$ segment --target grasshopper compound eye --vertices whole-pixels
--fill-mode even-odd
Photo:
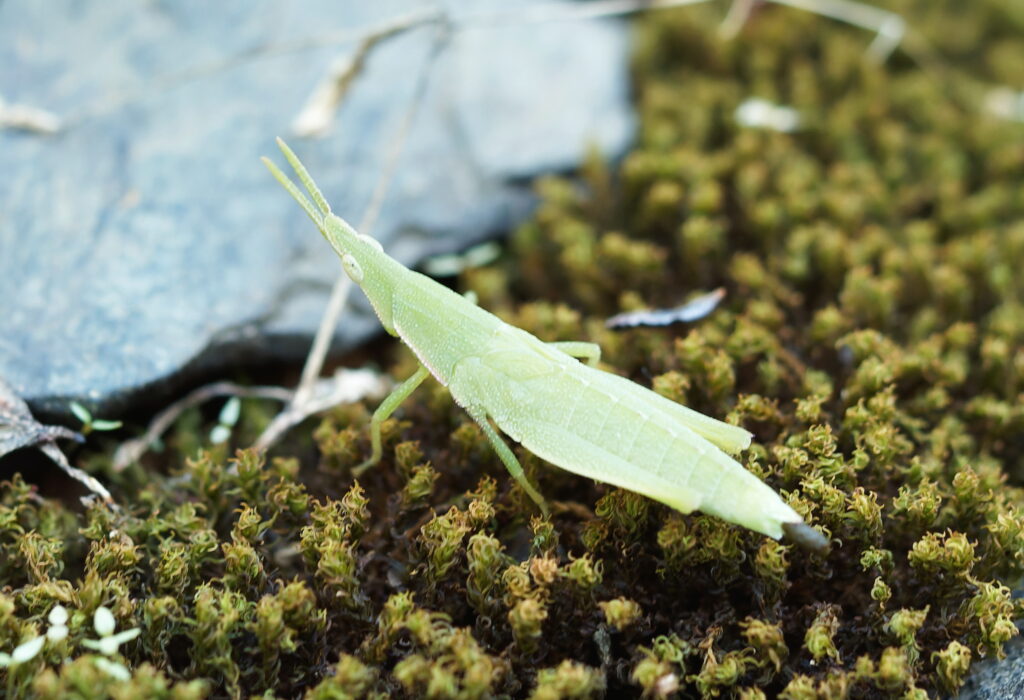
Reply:
[[[341,258],[343,268],[350,279],[356,284],[361,284],[364,278],[363,270],[354,256],[350,254],[344,254]]]

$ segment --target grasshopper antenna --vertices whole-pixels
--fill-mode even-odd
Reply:
[[[276,140],[278,146],[294,170],[299,179],[311,196],[321,213],[325,216],[331,212],[330,206],[325,198],[304,166],[296,155],[284,141],[278,136]]]
[[[261,160],[271,173],[301,206],[307,214],[321,230],[323,229],[324,217],[331,212],[330,208],[325,198],[304,166],[296,155],[279,136],[276,140],[280,149],[302,183],[316,204],[316,208],[289,177],[280,170],[272,161],[262,156]]]
[[[278,181],[300,205],[306,213],[313,221],[319,229],[323,230],[323,218],[297,186],[267,157],[261,157],[261,160],[271,173]]]

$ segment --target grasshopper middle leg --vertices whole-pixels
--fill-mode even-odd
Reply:
[[[601,357],[601,350],[599,345],[584,341],[559,341],[548,343],[550,346],[563,352],[572,357],[585,360],[591,367],[596,367]]]
[[[480,426],[509,472],[516,480],[523,489],[539,507],[546,517],[550,512],[544,499],[528,480],[520,463],[508,446],[491,424],[485,413],[478,409],[467,409],[467,412]]]
[[[382,402],[374,413],[371,420],[371,436],[372,452],[369,458],[352,469],[353,475],[357,477],[370,467],[377,464],[382,456],[381,425],[411,394],[429,375],[429,370],[421,364],[416,372],[401,384]]]

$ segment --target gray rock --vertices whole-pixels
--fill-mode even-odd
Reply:
[[[273,137],[285,135],[306,99],[337,59],[353,54],[356,38],[389,19],[438,6],[415,0],[288,3],[283,0],[155,3],[8,0],[0,5],[0,97],[54,113],[63,125],[55,135],[0,129],[0,365],[0,374],[38,411],[65,414],[69,400],[80,400],[105,417],[123,410],[144,393],[149,399],[168,393],[198,370],[221,369],[234,361],[303,357],[340,266],[296,205],[257,161],[261,154],[276,156]],[[438,55],[375,232],[391,253],[409,265],[432,253],[457,249],[510,226],[530,209],[531,197],[520,181],[535,173],[572,168],[592,144],[611,158],[623,152],[633,133],[628,99],[626,27],[615,20],[467,25],[463,12],[508,11],[504,0],[450,1],[450,37]],[[341,216],[359,222],[434,45],[436,26],[425,26],[394,37],[373,52],[324,139],[289,139]],[[344,317],[336,348],[350,347],[378,330],[365,308]]]
[[[1018,636],[1006,644],[1004,650],[1007,656],[1003,659],[989,659],[976,664],[956,697],[956,700],[1003,700],[1024,698],[1024,637]],[[1014,597],[1019,599],[1024,591],[1015,590]]]

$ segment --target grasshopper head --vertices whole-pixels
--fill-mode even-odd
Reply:
[[[343,219],[332,212],[325,198],[304,166],[295,154],[280,137],[276,142],[312,199],[312,203],[303,193],[273,162],[266,158],[261,159],[274,176],[302,207],[307,214],[311,218],[342,260],[345,271],[354,282],[361,284],[363,280],[363,273],[358,261],[361,253],[368,247],[378,252],[382,250],[379,242],[369,236],[359,233]]]
[[[324,236],[332,246],[341,259],[344,270],[351,280],[357,284],[362,285],[364,280],[364,272],[362,266],[358,262],[360,258],[366,259],[366,246],[377,252],[382,252],[382,248],[379,242],[371,237],[357,232],[342,218],[332,213],[327,213],[320,228]]]
[[[343,219],[332,212],[326,200],[308,172],[296,155],[279,137],[276,142],[308,193],[312,201],[269,159],[262,158],[263,162],[277,180],[294,198],[313,221],[340,258],[347,276],[362,288],[389,333],[395,333],[391,318],[391,296],[393,287],[388,278],[387,263],[398,265],[383,253],[381,245],[376,239],[358,232]]]

